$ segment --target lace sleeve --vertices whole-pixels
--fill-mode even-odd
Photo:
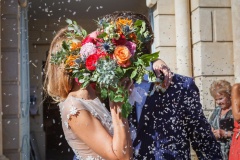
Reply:
[[[85,100],[80,98],[72,97],[68,97],[65,101],[59,104],[62,121],[63,130],[70,129],[70,127],[68,123],[72,116],[78,116],[81,110],[86,110],[94,117],[99,120],[102,124],[108,131],[112,136],[113,134],[113,130],[111,114],[110,113],[101,102],[98,98],[91,100]]]
[[[71,120],[71,117],[74,116],[78,116],[81,110],[87,110],[81,102],[77,101],[72,98],[70,98],[65,101],[59,104],[60,110],[62,121],[65,127],[69,129],[70,127],[68,123],[69,120]]]

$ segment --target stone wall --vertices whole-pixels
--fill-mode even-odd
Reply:
[[[2,90],[1,94],[2,98],[2,106],[0,106],[2,109],[2,116],[3,134],[2,132],[3,140],[3,151],[4,155],[10,159],[20,159],[20,145],[21,145],[19,132],[20,126],[19,122],[20,112],[20,101],[19,96],[20,88],[20,80],[19,61],[20,63],[19,54],[19,7],[17,1],[14,2],[10,1],[1,1],[1,56],[1,64],[2,84],[1,86]]]
[[[146,0],[148,6],[153,10],[154,16],[154,31],[155,35],[154,46],[155,51],[160,51],[160,58],[166,62],[174,72],[194,77],[196,83],[200,91],[201,101],[205,115],[208,118],[215,105],[214,99],[210,95],[209,90],[211,83],[215,80],[223,79],[227,80],[232,84],[239,79],[239,61],[238,64],[236,58],[239,60],[240,55],[236,53],[236,51],[239,51],[239,46],[236,42],[239,42],[240,32],[237,31],[237,24],[239,24],[237,16],[240,9],[240,2],[228,0],[181,0],[183,1],[175,0]],[[235,28],[232,24],[232,13],[235,13]],[[235,37],[235,55],[233,48],[233,32]],[[234,12],[231,7],[231,2],[238,6],[239,8],[235,7]],[[181,59],[184,53],[186,55],[186,59]]]
[[[156,51],[160,51],[160,58],[162,58],[168,65],[174,73],[177,69],[175,55],[176,57],[176,43],[175,14],[174,0],[158,0],[156,5],[153,7],[154,23],[154,36],[155,36],[154,40],[154,44],[153,44]]]
[[[214,80],[221,79],[227,80],[233,84],[234,82],[233,52],[232,26],[231,5],[231,0],[215,0],[211,1],[203,0],[191,0],[191,12],[192,32],[193,68],[193,73],[196,82],[201,92],[201,98],[204,110],[206,114],[209,114],[209,111],[213,110],[215,106],[214,100],[209,93],[209,88],[211,84]]]
[[[155,33],[154,47],[156,51],[160,51],[160,56],[170,67],[172,71],[189,76],[193,76],[200,90],[201,96],[201,101],[207,117],[209,113],[215,106],[213,99],[209,93],[209,87],[213,80],[220,79],[225,79],[229,81],[233,84],[234,82],[233,49],[231,4],[231,0],[188,0],[179,2],[175,0],[158,0],[155,5],[152,5],[154,16],[154,35]],[[186,41],[187,43],[186,37],[188,37],[188,32],[184,35],[179,35],[179,28],[183,26],[188,27],[185,23],[188,23],[184,14],[181,14],[181,7],[186,7],[189,6],[190,38],[190,50],[186,50],[186,57],[190,58],[190,64],[187,60],[181,64],[179,61],[179,55],[178,51],[183,47],[187,47],[181,41]],[[191,68],[189,71],[185,72],[180,68]],[[184,6],[183,3],[189,3]],[[177,3],[182,3],[179,5],[175,4]],[[182,12],[186,12],[185,8]],[[180,43],[176,42],[180,40]]]

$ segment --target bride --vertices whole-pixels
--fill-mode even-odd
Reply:
[[[66,71],[63,63],[56,65],[50,63],[52,55],[61,49],[63,40],[64,41],[69,39],[65,35],[67,28],[62,28],[56,35],[51,44],[45,70],[46,74],[45,85],[45,89],[48,94],[49,95],[60,102],[59,104],[62,121],[62,125],[66,140],[74,152],[78,159],[95,159],[99,160],[103,159],[118,160],[132,159],[132,146],[130,136],[129,127],[127,119],[123,118],[120,111],[121,109],[122,103],[109,102],[110,113],[101,102],[93,88],[89,84],[86,88],[82,88]],[[127,79],[122,80],[122,85],[127,89],[131,88],[132,82]]]

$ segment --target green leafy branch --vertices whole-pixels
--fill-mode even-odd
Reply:
[[[68,24],[68,31],[69,31],[71,32],[67,32],[66,35],[68,38],[75,38],[80,37],[84,38],[88,35],[87,34],[86,30],[85,30],[78,25],[76,21],[72,21],[71,19],[66,19],[66,21]]]
[[[62,44],[62,49],[55,54],[51,54],[51,58],[50,63],[52,63],[56,65],[58,65],[65,61],[68,55],[69,55],[69,51],[70,45],[65,41],[63,41]]]

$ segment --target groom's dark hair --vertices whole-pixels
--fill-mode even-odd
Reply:
[[[103,18],[108,21],[115,21],[119,18],[127,18],[133,20],[133,22],[134,22],[139,19],[140,20],[144,21],[146,24],[146,28],[152,36],[150,41],[146,42],[142,51],[142,52],[147,53],[151,53],[151,46],[153,42],[154,36],[152,28],[150,23],[148,19],[145,15],[138,13],[137,13],[130,11],[116,11],[111,14],[108,14],[101,17],[99,18]]]

